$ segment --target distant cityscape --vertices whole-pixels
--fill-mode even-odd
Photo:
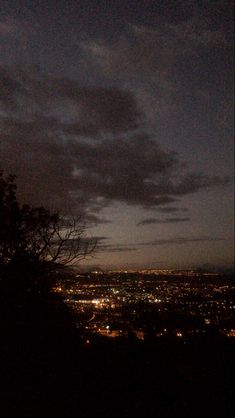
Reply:
[[[58,283],[54,290],[62,295],[63,299],[74,312],[76,324],[87,344],[91,342],[93,338],[100,336],[110,338],[132,338],[143,340],[150,338],[159,338],[163,339],[176,338],[186,341],[201,336],[221,335],[229,337],[235,337],[235,285],[232,275],[223,275],[213,272],[202,272],[194,270],[149,270],[145,269],[140,271],[130,270],[112,270],[107,272],[95,271],[88,273],[76,273],[72,272],[62,279],[58,278]]]

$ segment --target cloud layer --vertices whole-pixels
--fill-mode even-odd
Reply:
[[[131,244],[103,244],[101,241],[108,238],[102,237],[100,238],[101,244],[98,243],[97,252],[113,253],[135,251],[142,251],[144,247],[152,246],[150,247],[167,246],[165,247],[171,246],[175,247],[175,245],[187,245],[191,243],[193,244],[198,243],[202,243],[224,241],[224,238],[212,237],[202,237],[177,237],[162,239],[158,239],[139,243]]]
[[[190,217],[183,217],[181,218],[174,217],[170,218],[163,219],[151,218],[147,218],[140,221],[137,225],[138,226],[143,226],[153,224],[171,224],[175,223],[186,222],[190,221]]]
[[[217,2],[211,6],[208,1],[200,10],[196,2],[191,2],[191,7],[186,3],[182,8],[191,9],[187,17],[178,18],[171,21],[159,17],[153,26],[130,24],[126,30],[112,40],[102,39],[89,39],[81,43],[84,59],[88,68],[93,68],[108,80],[112,80],[136,92],[147,114],[148,122],[154,126],[161,125],[169,127],[169,118],[171,118],[170,125],[179,129],[179,118],[183,124],[186,114],[196,124],[200,113],[201,124],[206,117],[208,110],[213,114],[213,122],[224,126],[227,120],[232,120],[232,110],[233,94],[231,94],[231,84],[233,76],[233,66],[231,58],[233,54],[233,43],[231,37],[232,13],[228,4]],[[219,15],[225,13],[223,6],[227,11],[227,19],[221,21]],[[215,91],[215,82],[218,87]]]
[[[42,204],[58,208],[73,209],[87,213],[91,221],[96,221],[98,212],[105,206],[116,201],[148,208],[159,208],[163,212],[175,212],[178,208],[162,206],[180,199],[184,195],[197,192],[202,189],[225,184],[227,179],[199,173],[192,173],[175,152],[163,150],[152,135],[146,131],[143,113],[136,98],[133,93],[115,88],[80,87],[75,81],[50,77],[42,74],[36,69],[18,69],[0,68],[1,105],[0,112],[0,148],[2,168],[9,172],[15,173],[18,177],[20,197],[35,204]]]
[[[219,177],[212,177],[199,173],[191,173],[181,161],[176,153],[163,150],[152,136],[141,128],[142,113],[139,109],[137,100],[133,94],[116,88],[84,88],[69,80],[53,78],[39,73],[36,69],[19,70],[12,71],[2,67],[0,74],[1,93],[1,140],[0,144],[1,164],[6,171],[16,173],[19,180],[19,192],[22,199],[56,207],[77,208],[81,211],[88,211],[95,222],[97,213],[106,205],[114,201],[118,201],[147,208],[153,208],[176,201],[182,196],[213,186],[225,184],[227,180]],[[160,211],[172,212],[178,209],[161,207]]]
[[[159,246],[168,245],[166,246],[173,245],[180,245],[192,243],[203,242],[209,242],[224,241],[224,238],[208,237],[174,237],[176,238],[162,239],[158,239],[151,241],[147,242],[143,242],[137,245],[144,246]]]

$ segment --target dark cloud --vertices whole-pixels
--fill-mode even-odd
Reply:
[[[137,226],[142,226],[152,224],[170,224],[175,223],[186,222],[190,221],[190,217],[178,218],[174,217],[176,218],[157,219],[155,218],[148,218],[144,219],[137,224]]]
[[[173,245],[181,245],[190,243],[205,242],[209,242],[224,241],[224,238],[208,237],[198,237],[194,238],[183,237],[179,238],[161,239],[154,240],[149,242],[143,242],[137,245],[144,246],[154,246]]]
[[[94,236],[93,235],[92,240],[99,242],[97,243],[104,241],[104,240],[108,240],[109,238],[110,237],[102,236]]]
[[[5,68],[0,68],[0,85],[2,109],[3,111],[9,108],[15,111],[14,115],[15,119],[19,118],[35,126],[42,121],[46,124],[45,128],[57,129],[59,131],[73,135],[95,136],[106,132],[111,133],[117,133],[136,128],[141,120],[142,115],[137,106],[137,103],[133,94],[117,88],[93,87],[84,87],[72,80],[60,78],[55,78],[43,75],[34,68],[23,69],[17,68],[13,71]]]
[[[85,221],[87,226],[91,226],[99,224],[107,224],[112,222],[111,220],[104,218],[99,217],[93,214],[89,214],[85,215]]]
[[[130,246],[126,245],[117,244],[115,245],[98,245],[97,248],[97,253],[103,253],[101,252],[108,253],[112,253],[129,252],[136,251],[140,250],[138,248],[134,246]]]
[[[133,130],[140,122],[137,102],[133,94],[118,89],[92,88],[80,87],[72,81],[43,76],[35,69],[10,71],[6,68],[2,73],[1,85],[6,94],[2,96],[2,106],[0,116],[0,148],[2,168],[18,176],[18,190],[20,198],[33,204],[43,204],[57,209],[76,210],[87,214],[88,221],[107,222],[98,215],[104,206],[116,201],[148,208],[156,208],[160,206],[159,210],[166,213],[176,211],[174,207],[161,207],[177,200],[183,196],[213,186],[224,185],[229,180],[219,177],[212,177],[199,173],[191,173],[175,152],[163,150],[152,136],[140,128]]]
[[[97,67],[109,77],[116,76],[119,80],[127,77],[132,79],[133,82],[140,81],[139,76],[143,78],[144,83],[155,83],[164,88],[170,89],[172,94],[175,86],[174,67],[180,63],[183,69],[185,59],[194,59],[205,53],[210,49],[225,49],[232,44],[226,26],[222,27],[213,23],[211,15],[203,16],[200,12],[196,11],[189,16],[179,21],[171,22],[158,18],[158,24],[154,26],[134,25],[129,25],[128,30],[123,34],[109,42],[102,40],[87,40],[82,43],[85,58],[93,62],[96,61]],[[232,20],[230,14],[230,24]]]
[[[161,246],[182,245],[192,243],[196,243],[224,241],[224,238],[210,237],[182,237],[178,238],[178,237],[166,239],[159,239],[140,243],[132,244],[103,244],[101,240],[109,239],[106,237],[101,237],[97,240],[99,241],[96,250],[97,253],[108,252],[112,253],[119,252],[139,251],[141,247],[150,246]]]
[[[188,208],[174,207],[159,207],[155,210],[157,210],[157,212],[166,213],[171,213],[184,212],[188,212],[189,210]]]
[[[83,238],[81,240],[81,245],[83,246],[89,244],[87,243],[94,244],[95,248],[95,252],[96,251],[101,247],[101,249],[103,245],[101,243],[104,241],[109,239],[109,237],[101,236],[95,236],[95,235],[91,237],[84,234]],[[69,246],[71,242],[74,242],[74,239],[72,238],[66,241],[65,245]],[[58,243],[60,242],[59,240]]]
[[[16,96],[17,92],[22,92],[22,89],[20,84],[15,78],[13,74],[8,70],[6,68],[0,67],[0,102],[3,109],[9,109],[11,110],[16,108]]]
[[[167,185],[168,191],[170,193],[178,195],[183,195],[196,192],[201,189],[206,188],[213,187],[211,186],[226,184],[230,182],[230,180],[227,176],[222,178],[218,176],[213,176],[213,177],[199,173],[189,173],[184,176],[179,178],[179,180],[174,183],[169,181]]]
[[[208,110],[213,114],[213,124],[224,125],[225,121],[232,120],[231,112],[233,100],[231,85],[234,73],[232,60],[233,52],[232,30],[233,14],[229,5],[226,13],[215,5],[205,7],[197,7],[196,3],[186,16],[171,20],[158,17],[154,25],[129,25],[125,32],[111,39],[90,39],[81,43],[87,68],[93,68],[109,81],[113,80],[135,91],[145,110],[149,123],[153,124],[155,129],[160,125],[169,128],[169,118],[171,118],[170,125],[179,130],[179,117],[183,123],[187,114],[197,125],[199,113],[201,121],[208,125],[208,118],[206,118]],[[227,18],[219,19],[220,13]],[[213,88],[217,84],[217,89]]]

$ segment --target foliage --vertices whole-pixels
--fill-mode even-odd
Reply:
[[[80,217],[70,217],[51,212],[43,207],[32,207],[28,205],[20,205],[16,197],[16,190],[15,177],[11,176],[5,177],[0,171],[0,266],[4,266],[18,264],[26,261],[31,262],[57,263],[66,264],[79,261],[80,260],[93,252],[95,248],[95,241],[90,239],[85,238],[85,227],[82,223]]]

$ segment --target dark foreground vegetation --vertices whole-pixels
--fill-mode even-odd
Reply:
[[[186,344],[175,340],[160,341],[159,339],[142,342],[131,337],[127,339],[97,339],[88,343],[79,336],[79,332],[73,325],[72,316],[56,295],[51,294],[47,299],[27,301],[24,307],[19,308],[17,315],[11,315],[10,310],[11,300],[1,313],[0,330],[1,343],[0,354],[0,377],[1,393],[0,414],[2,418],[63,418],[71,417],[92,418],[122,418],[193,417],[222,418],[233,416],[234,343],[232,339],[219,337],[199,339]]]

